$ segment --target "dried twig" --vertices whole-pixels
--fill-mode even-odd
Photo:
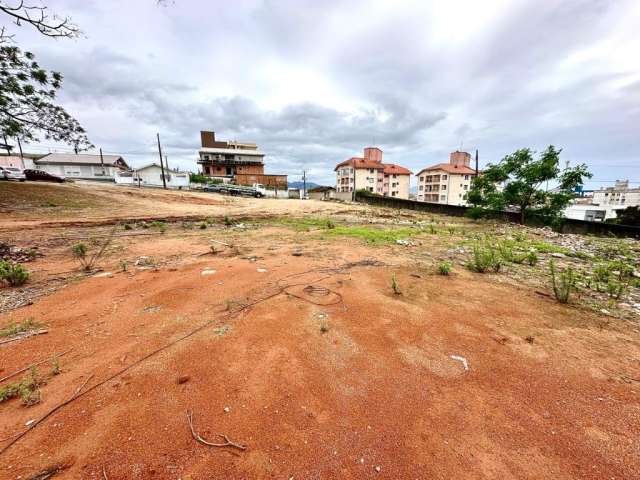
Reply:
[[[232,247],[232,245],[230,244],[215,240],[211,239],[209,240],[212,242],[217,243],[228,247]]]
[[[29,365],[19,370],[0,378],[0,383],[28,370],[43,363],[50,361],[52,357],[55,359],[61,357],[74,349],[72,348],[58,354],[54,354],[51,358],[47,358],[38,362]]]
[[[0,345],[16,341],[34,336],[48,333],[48,330],[44,329],[39,330],[29,331],[1,341],[0,340]]]
[[[108,479],[105,468],[103,465],[102,471],[103,475],[103,479],[105,480],[109,480]]]
[[[195,430],[193,424],[193,413],[189,409],[186,413],[189,425],[193,438],[200,443],[204,445],[215,447],[231,447],[236,448],[242,450],[246,450],[246,446],[236,443],[232,441],[224,434],[216,434],[225,440],[225,443],[213,443],[206,440],[201,437]]]

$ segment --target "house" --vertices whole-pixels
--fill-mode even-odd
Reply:
[[[40,170],[56,175],[72,178],[91,180],[114,181],[117,172],[122,172],[130,169],[121,155],[70,154],[52,153],[34,161],[35,169]]]
[[[476,170],[470,168],[471,155],[467,152],[455,151],[450,154],[450,159],[449,163],[441,163],[423,169],[417,174],[418,180],[417,200],[425,202],[438,203],[453,205],[466,205],[465,195],[470,188],[472,178],[476,177]]]
[[[251,143],[231,141],[217,141],[213,131],[201,131],[201,147],[198,153],[198,162],[201,166],[201,173],[212,178],[221,180],[226,183],[232,182],[241,185],[252,185],[256,183],[282,190],[287,189],[287,175],[269,175],[264,173],[264,153],[260,151],[255,143]]]
[[[163,187],[162,168],[158,163],[152,163],[133,170],[116,173],[115,180],[116,184],[125,185],[159,187]],[[164,170],[165,180],[167,188],[175,188],[180,189],[185,188],[189,188],[190,184],[190,176],[189,172],[166,168]]]
[[[25,153],[21,155],[8,154],[4,154],[0,153],[0,166],[9,166],[18,168],[23,169],[35,169],[34,160],[41,158],[44,155],[40,154],[35,154]]]
[[[318,186],[307,190],[307,194],[309,199],[325,200],[329,200],[335,198],[335,188],[330,186]]]
[[[411,171],[398,165],[382,163],[383,151],[376,147],[366,147],[364,151],[364,157],[353,157],[336,165],[335,169],[336,175],[336,192],[351,192],[362,189],[381,195],[407,199],[409,198],[410,179]]]

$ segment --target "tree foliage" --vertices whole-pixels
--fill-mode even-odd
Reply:
[[[80,150],[91,146],[84,130],[77,121],[62,107],[55,103],[57,93],[61,86],[63,77],[59,72],[47,71],[37,63],[33,54],[29,52],[24,52],[14,44],[13,36],[6,34],[6,26],[1,26],[0,32],[0,132],[8,137],[15,137],[28,141],[37,140],[42,134],[45,138],[70,144]],[[0,1],[0,14],[18,26],[31,25],[44,35],[51,37],[73,37],[79,34],[78,28],[72,24],[69,18],[61,18],[48,14],[46,7],[26,5],[22,1],[13,5]]]
[[[520,220],[523,224],[528,214],[536,213],[549,222],[557,219],[569,204],[575,188],[582,184],[584,178],[591,178],[586,166],[582,164],[572,168],[560,170],[560,149],[550,146],[535,159],[533,150],[524,148],[504,157],[498,164],[489,164],[482,174],[473,179],[471,188],[466,197],[467,201],[475,206],[493,210],[501,210],[514,209],[520,213]],[[558,183],[558,187],[551,190],[541,189],[548,182]]]
[[[623,225],[640,226],[640,206],[632,206],[624,209],[625,210],[618,211],[616,222]]]

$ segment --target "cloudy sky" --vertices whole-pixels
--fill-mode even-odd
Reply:
[[[394,1],[237,0],[231,1],[175,0],[159,7],[154,0],[52,0],[45,2],[55,13],[71,16],[85,34],[74,40],[44,38],[25,27],[11,27],[18,45],[35,53],[42,64],[65,75],[60,101],[86,128],[92,142],[106,152],[121,153],[130,164],[138,165],[158,159],[154,134],[159,131],[171,165],[195,171],[200,129],[215,130],[218,138],[257,142],[266,153],[266,172],[290,174],[290,181],[298,180],[304,168],[317,183],[333,183],[333,165],[360,152],[365,145],[378,145],[388,160],[414,170],[448,160],[448,153],[456,149],[479,150],[482,165],[524,146],[540,150],[551,143],[563,149],[563,160],[588,164],[594,174],[592,188],[621,177],[640,183],[640,0],[448,0]],[[29,148],[38,152],[51,147],[46,143]]]

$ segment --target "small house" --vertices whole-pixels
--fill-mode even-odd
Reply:
[[[116,155],[82,154],[68,154],[52,153],[34,161],[35,169],[47,172],[48,173],[69,178],[73,178],[91,180],[114,181],[116,173],[130,169],[123,157]]]
[[[137,186],[160,187],[164,187],[162,176],[162,167],[156,163],[152,163],[133,170],[118,173],[114,179],[117,184]],[[190,176],[189,172],[165,168],[164,171],[165,180],[167,188],[177,188],[175,189],[189,188],[190,184]]]

